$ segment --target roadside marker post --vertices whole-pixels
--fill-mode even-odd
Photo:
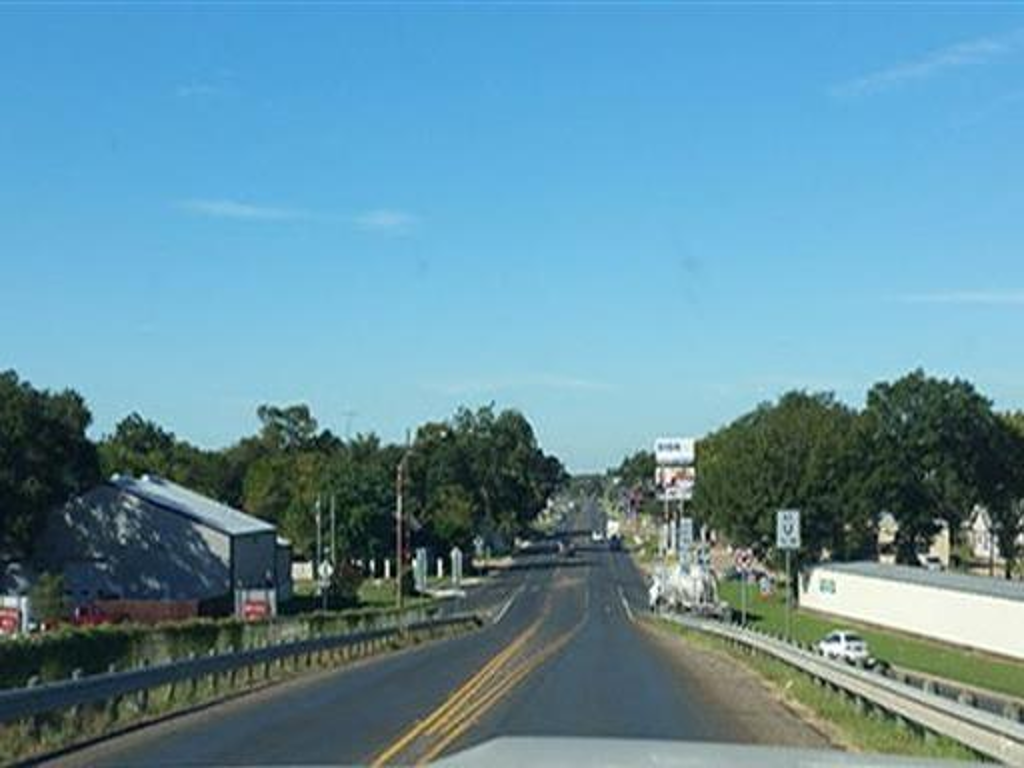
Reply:
[[[800,526],[800,510],[788,509],[790,510],[778,510],[776,518],[776,547],[785,552],[786,583],[786,597],[785,628],[787,641],[791,639],[792,586],[791,575],[791,552],[799,548],[801,543]]]

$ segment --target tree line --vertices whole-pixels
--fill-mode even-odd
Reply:
[[[774,402],[762,404],[697,442],[697,481],[690,511],[736,544],[752,546],[767,555],[774,545],[775,511],[794,507],[802,510],[802,557],[818,560],[827,557],[844,560],[876,556],[881,513],[890,513],[898,526],[894,551],[898,562],[914,564],[944,523],[948,527],[954,549],[963,542],[963,528],[979,505],[988,511],[1009,578],[1021,553],[1018,541],[1024,526],[1024,413],[996,413],[991,402],[966,380],[935,378],[918,369],[894,381],[875,384],[868,392],[863,408],[851,408],[828,393],[788,392]],[[626,459],[616,472],[642,483],[636,472],[653,470],[653,457],[645,451]]]
[[[312,554],[316,536],[314,508],[318,500],[325,515],[332,503],[337,511],[337,551],[347,558],[393,557],[396,469],[406,456],[406,504],[416,545],[468,547],[477,533],[509,538],[522,531],[543,508],[549,496],[568,478],[560,460],[541,451],[527,417],[515,410],[497,411],[493,404],[473,410],[461,407],[448,421],[421,424],[409,446],[384,443],[376,434],[361,434],[346,440],[319,426],[308,405],[264,405],[257,408],[260,430],[219,451],[200,448],[138,413],[131,413],[97,443],[86,436],[92,417],[84,399],[71,389],[57,392],[36,389],[11,370],[0,374],[0,555],[29,555],[50,510],[114,473],[157,474],[276,524],[299,556]]]

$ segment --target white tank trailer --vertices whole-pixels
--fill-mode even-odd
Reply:
[[[649,606],[652,611],[665,610],[679,612],[689,612],[699,615],[720,618],[728,618],[729,605],[718,600],[717,577],[709,566],[699,563],[660,564],[653,572],[649,589]]]

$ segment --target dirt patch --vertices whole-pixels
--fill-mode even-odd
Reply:
[[[639,624],[642,634],[660,654],[671,660],[699,690],[699,699],[708,702],[735,726],[735,739],[746,743],[809,748],[847,748],[833,728],[817,719],[807,708],[786,699],[784,693],[728,655],[688,643],[681,636],[642,620]]]

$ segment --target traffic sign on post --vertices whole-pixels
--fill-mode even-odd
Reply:
[[[801,545],[800,522],[800,510],[778,510],[776,521],[776,547],[781,550],[792,550],[799,549]]]
[[[787,639],[791,638],[791,621],[793,584],[791,574],[791,552],[800,548],[801,541],[800,534],[800,511],[791,509],[777,511],[777,533],[776,544],[777,548],[785,552],[786,584],[786,635]]]
[[[679,522],[678,542],[680,550],[687,550],[693,545],[694,537],[694,532],[693,519],[689,517],[682,517]]]

